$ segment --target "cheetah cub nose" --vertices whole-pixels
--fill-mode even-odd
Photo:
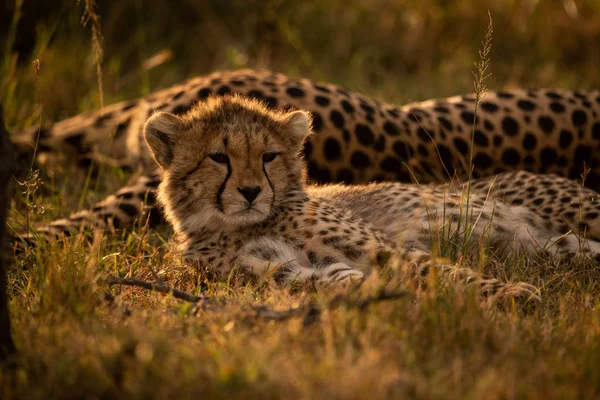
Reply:
[[[260,186],[255,186],[253,187],[238,187],[238,190],[244,197],[248,202],[250,205],[254,201],[262,189]]]

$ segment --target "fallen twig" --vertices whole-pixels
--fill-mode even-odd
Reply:
[[[374,303],[410,297],[414,297],[413,293],[403,290],[390,292],[382,291],[374,295],[358,299],[350,295],[338,295],[324,305],[314,302],[305,304],[285,310],[279,311],[273,310],[265,306],[251,306],[254,314],[246,316],[246,319],[251,318],[259,318],[277,321],[284,321],[296,317],[304,317],[304,326],[310,325],[318,319],[322,311],[338,307],[343,305],[347,307],[357,308],[361,310]],[[204,303],[215,299],[204,296],[197,296],[171,287],[162,283],[154,283],[133,278],[121,278],[110,276],[105,279],[106,283],[110,285],[125,285],[134,286],[167,294],[171,294],[176,298],[197,304],[201,302]]]
[[[295,317],[305,316],[304,325],[312,324],[320,315],[322,311],[335,308],[343,305],[347,307],[357,308],[361,310],[374,303],[405,298],[414,296],[413,293],[403,290],[388,292],[382,291],[377,294],[363,298],[355,299],[347,295],[338,295],[324,305],[313,302],[285,310],[279,311],[271,310],[265,306],[253,307],[256,317],[278,321],[283,321]]]
[[[109,285],[123,285],[134,286],[167,294],[172,294],[175,298],[195,303],[211,299],[204,296],[197,296],[174,288],[162,283],[154,283],[132,278],[122,278],[110,276],[105,279],[105,282]]]

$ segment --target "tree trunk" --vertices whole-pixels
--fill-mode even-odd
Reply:
[[[15,153],[5,128],[1,106],[0,107],[0,362],[16,351],[11,334],[10,318],[8,309],[7,286],[7,277],[6,270],[8,263],[8,256],[3,253],[6,248],[6,217],[12,193],[12,186],[11,178],[14,172],[15,164],[14,157]]]

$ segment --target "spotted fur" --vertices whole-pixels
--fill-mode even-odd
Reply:
[[[134,167],[142,164],[147,172],[152,172],[155,166],[142,139],[142,126],[156,110],[181,114],[209,96],[219,96],[235,93],[262,100],[270,107],[282,109],[292,108],[312,111],[314,136],[305,144],[303,151],[307,161],[309,178],[317,182],[362,183],[387,180],[410,182],[413,176],[421,182],[445,181],[456,172],[464,178],[473,133],[474,177],[484,177],[510,170],[523,170],[540,173],[551,173],[581,181],[581,175],[587,168],[586,186],[598,191],[600,187],[600,92],[540,89],[489,92],[481,102],[474,125],[474,95],[467,95],[409,104],[401,107],[380,102],[335,85],[319,83],[306,79],[295,79],[282,74],[267,71],[241,70],[202,76],[154,93],[145,98],[114,104],[88,116],[79,115],[40,129],[39,151],[70,151],[86,162],[92,150],[125,166]],[[22,151],[31,151],[38,133],[36,128],[14,135]]]
[[[379,183],[349,186],[339,185],[314,186],[305,184],[304,162],[299,154],[303,138],[310,133],[311,117],[304,111],[285,112],[268,110],[262,103],[239,97],[208,98],[181,116],[165,113],[156,114],[146,122],[145,136],[153,155],[163,169],[158,198],[175,232],[184,258],[189,264],[199,264],[225,274],[235,265],[252,274],[272,273],[276,279],[287,282],[314,279],[321,282],[339,282],[363,278],[369,258],[379,259],[391,253],[422,271],[435,267],[444,275],[456,270],[452,265],[437,262],[430,254],[440,231],[465,237],[470,248],[488,246],[502,254],[520,253],[535,254],[542,250],[561,258],[572,257],[581,252],[596,258],[600,256],[600,219],[587,227],[588,238],[585,243],[560,224],[548,224],[544,213],[533,207],[505,203],[501,197],[510,199],[513,194],[501,191],[508,179],[523,180],[519,187],[526,187],[527,174],[500,177],[497,190],[482,191],[489,181],[476,182],[469,198],[470,212],[465,216],[466,192],[398,183]],[[493,293],[529,296],[536,296],[535,287],[522,283],[511,285],[470,272],[456,274],[477,283]],[[580,200],[585,210],[600,210],[596,194],[569,181],[558,178],[565,189],[581,195]],[[471,233],[465,233],[464,227],[467,222],[473,227]],[[256,189],[249,196],[248,188]],[[541,177],[550,180],[557,177]]]
[[[145,98],[113,105],[89,116],[76,116],[40,130],[40,151],[58,150],[75,152],[85,162],[93,151],[109,155],[125,166],[142,165],[148,173],[92,208],[54,222],[38,231],[48,238],[79,231],[83,227],[129,227],[136,220],[146,221],[145,212],[155,208],[155,192],[160,176],[153,171],[156,165],[142,139],[142,126],[151,113],[161,110],[183,115],[199,100],[234,93],[260,99],[271,109],[306,109],[312,112],[314,134],[304,143],[302,150],[308,165],[308,176],[312,181],[324,183],[335,181],[350,183],[386,180],[448,180],[447,176],[461,177],[471,140],[474,100],[472,95],[412,104],[402,107],[377,102],[354,92],[332,85],[316,83],[306,79],[297,80],[273,72],[244,70],[217,73],[157,92]],[[581,92],[539,89],[488,93],[480,105],[475,125],[474,146],[474,176],[487,176],[509,169],[522,169],[547,173],[541,177],[524,171],[476,181],[471,190],[487,194],[491,181],[496,178],[494,193],[505,202],[544,215],[545,223],[560,227],[563,233],[568,228],[580,235],[592,235],[598,219],[597,194],[555,174],[577,179],[588,168],[584,185],[597,189],[600,147],[599,91]],[[15,135],[22,151],[31,148],[37,129]],[[154,211],[152,221],[161,221],[160,214]],[[440,185],[434,192],[443,190]]]

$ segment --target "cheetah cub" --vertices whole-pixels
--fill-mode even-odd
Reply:
[[[463,198],[427,188],[398,183],[385,183],[360,186],[310,186],[305,183],[305,165],[299,153],[311,129],[311,115],[304,111],[285,112],[268,109],[261,102],[239,97],[210,98],[198,104],[182,117],[160,112],[149,118],[144,129],[146,141],[163,172],[158,198],[177,235],[186,263],[201,263],[224,273],[236,265],[257,276],[269,270],[277,280],[289,282],[312,279],[323,282],[338,282],[362,278],[370,260],[378,256],[393,253],[416,266],[417,275],[432,267],[439,268],[442,273],[455,274],[470,282],[478,282],[484,291],[514,295],[536,296],[534,287],[523,283],[511,285],[433,260],[428,254],[431,249],[431,226],[437,226],[449,230],[457,230]],[[489,231],[489,244],[504,252],[520,250],[532,253],[537,251],[534,241],[541,243],[558,239],[561,233],[542,230],[543,221],[530,211],[500,203],[488,204],[484,193],[473,195],[471,201],[474,230],[471,241],[476,245],[476,240]],[[567,236],[557,252],[562,256],[577,252],[579,245]]]

